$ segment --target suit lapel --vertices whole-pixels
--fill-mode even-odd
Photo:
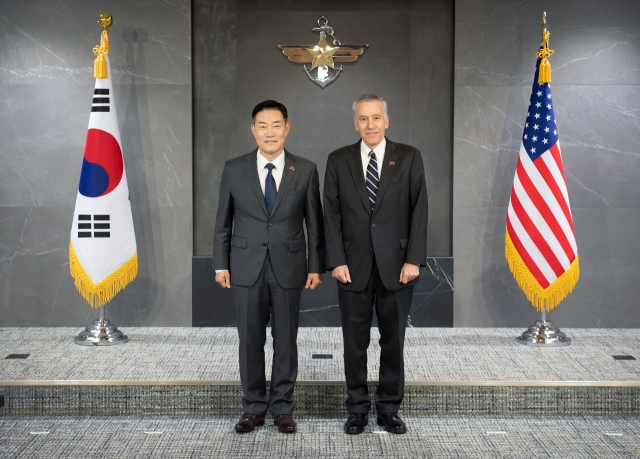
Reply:
[[[395,170],[398,157],[397,153],[395,152],[396,148],[395,144],[387,139],[386,142],[385,153],[381,171],[381,177],[379,182],[378,193],[376,199],[376,205],[374,209],[374,213],[379,208],[384,196],[386,190]]]
[[[350,147],[350,153],[347,157],[347,162],[355,185],[361,200],[367,212],[371,214],[371,208],[369,199],[367,194],[363,170],[362,159],[360,153],[360,141]]]
[[[251,153],[246,156],[246,160],[244,164],[244,168],[246,173],[248,177],[248,182],[253,190],[263,210],[267,216],[269,216],[260,183],[259,175],[258,175],[256,162],[257,160],[256,153],[257,155],[257,149]]]
[[[277,210],[280,204],[288,190],[291,184],[293,178],[295,174],[295,157],[285,150],[285,163],[279,188],[277,193],[276,200],[273,207],[271,214],[273,216]]]

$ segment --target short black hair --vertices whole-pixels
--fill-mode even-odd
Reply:
[[[288,119],[288,113],[286,108],[283,104],[278,102],[274,100],[266,100],[257,104],[254,108],[252,112],[252,118],[254,122],[257,114],[262,111],[272,109],[278,110],[282,113],[285,123]]]

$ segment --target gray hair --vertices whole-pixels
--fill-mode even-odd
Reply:
[[[385,117],[389,116],[388,115],[387,106],[387,102],[379,96],[374,94],[364,94],[359,97],[353,102],[352,107],[354,114],[354,118],[356,113],[356,105],[361,102],[365,102],[378,101],[382,102],[384,110]]]

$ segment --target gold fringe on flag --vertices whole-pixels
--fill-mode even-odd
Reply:
[[[94,308],[99,308],[111,300],[114,296],[136,278],[138,270],[138,261],[137,252],[119,268],[98,284],[94,284],[77,257],[72,242],[69,246],[70,269],[76,288],[89,304]]]
[[[525,294],[527,298],[539,312],[545,311],[548,312],[556,307],[574,288],[579,278],[579,263],[577,253],[575,258],[567,270],[550,285],[545,289],[542,288],[525,264],[510,238],[508,231],[506,231],[505,238],[505,254],[511,271],[516,281]]]

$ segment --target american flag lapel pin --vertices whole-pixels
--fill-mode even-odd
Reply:
[[[295,167],[292,165],[288,168],[292,171],[295,171]]]
[[[395,165],[395,161],[389,161],[389,166],[393,166]]]

